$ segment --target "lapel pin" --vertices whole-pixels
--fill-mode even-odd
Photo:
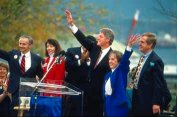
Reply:
[[[14,59],[17,59],[19,57],[16,55],[14,55]]]
[[[153,66],[156,64],[154,62],[150,62],[150,66],[154,67]]]
[[[79,59],[79,55],[75,55],[75,58],[78,59]]]

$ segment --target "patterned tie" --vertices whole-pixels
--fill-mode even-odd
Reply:
[[[137,66],[136,69],[136,70],[133,76],[133,81],[128,85],[132,88],[138,89],[137,88],[138,80],[138,76],[139,76],[142,65],[142,64],[144,60],[145,56],[141,56]]]
[[[100,59],[102,52],[102,50],[101,50],[97,59],[96,63],[94,67],[94,70],[96,68]]]
[[[20,66],[21,73],[24,74],[25,72],[25,55],[23,55]]]

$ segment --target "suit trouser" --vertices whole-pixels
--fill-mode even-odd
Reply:
[[[82,97],[80,96],[75,95],[73,96],[65,96],[65,98],[63,100],[63,116],[65,117],[76,116],[81,117],[83,114],[83,110],[82,112],[83,106]]]
[[[102,117],[103,117],[103,104],[102,100],[96,100],[92,98],[88,98],[88,116]]]

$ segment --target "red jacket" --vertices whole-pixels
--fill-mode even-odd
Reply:
[[[48,70],[50,69],[50,70],[48,73],[47,72],[47,68],[50,58],[51,57],[47,57],[47,59],[46,57],[42,66],[44,75],[47,74],[45,77],[43,81],[43,83],[58,84],[58,85],[63,83],[65,76],[65,62],[64,58],[60,57],[57,63],[55,63],[54,62],[55,62],[56,58],[57,57],[54,57],[48,68]],[[50,67],[51,67],[53,63],[55,64],[52,66],[51,70]],[[46,94],[48,95],[44,94],[45,96],[49,96],[48,94]],[[58,96],[56,95],[51,95],[54,96]]]

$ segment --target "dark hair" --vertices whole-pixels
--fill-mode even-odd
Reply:
[[[89,34],[86,38],[94,43],[97,43],[96,38],[94,36],[90,35]]]
[[[51,39],[48,39],[45,43],[45,55],[48,56],[49,56],[47,50],[47,43],[53,45],[55,47],[55,51],[54,56],[57,56],[61,50],[62,50],[60,45],[57,40],[53,39],[49,38]]]

